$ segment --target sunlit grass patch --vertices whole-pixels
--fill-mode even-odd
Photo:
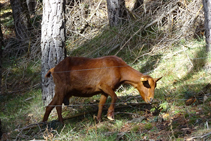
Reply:
[[[210,126],[210,95],[206,95],[208,98],[200,103],[196,102],[189,106],[185,106],[185,100],[201,91],[204,86],[210,82],[211,55],[206,53],[204,38],[197,40],[180,36],[180,31],[168,32],[173,30],[167,28],[168,22],[173,20],[164,18],[160,19],[159,25],[154,24],[148,28],[144,28],[145,25],[154,21],[149,17],[140,17],[130,21],[131,23],[125,25],[118,28],[110,28],[107,24],[108,22],[101,24],[101,28],[95,28],[94,22],[89,25],[85,34],[78,34],[81,26],[78,26],[74,33],[69,31],[66,46],[68,52],[68,56],[81,56],[93,58],[108,55],[116,55],[120,57],[129,65],[144,74],[150,75],[154,78],[163,77],[157,84],[155,91],[154,103],[147,107],[136,89],[127,85],[123,85],[116,91],[118,98],[115,109],[115,121],[109,121],[106,116],[108,108],[111,102],[110,96],[106,103],[102,116],[103,121],[99,124],[93,119],[96,115],[98,106],[100,95],[94,96],[90,98],[85,98],[71,97],[69,107],[63,105],[63,117],[67,118],[63,127],[57,120],[58,115],[55,109],[51,113],[48,120],[50,126],[40,127],[23,131],[15,130],[26,126],[30,124],[35,124],[42,121],[45,109],[42,103],[42,93],[40,89],[34,89],[34,86],[40,83],[40,58],[34,59],[28,58],[29,54],[21,56],[15,51],[8,52],[8,57],[3,65],[5,69],[3,73],[3,79],[6,96],[0,95],[1,100],[0,107],[0,118],[2,121],[2,126],[5,132],[11,133],[12,137],[25,140],[30,139],[63,140],[88,140],[100,141],[103,140],[147,140],[151,139],[158,140],[184,139],[184,136],[192,136],[189,134],[201,135],[211,131],[207,128]],[[10,27],[14,25],[10,15],[4,22],[4,26]],[[16,95],[14,92],[15,87],[19,90],[27,89],[26,92],[20,92]],[[8,50],[17,49],[16,40]],[[136,104],[142,103],[144,105],[131,105],[131,103]],[[148,13],[141,11],[142,16]],[[162,9],[161,5],[156,11]],[[11,31],[6,31],[7,36]],[[35,48],[41,48],[38,44]],[[168,17],[172,13],[165,15]],[[180,125],[181,121],[185,125]],[[103,9],[99,8],[97,12]],[[37,19],[35,17],[31,22]],[[195,12],[187,12],[191,14]],[[74,22],[82,22],[79,20]],[[81,116],[71,117],[77,115]],[[28,85],[22,85],[23,83]]]
[[[5,105],[1,107],[0,118],[2,121],[4,129],[12,131],[12,130],[20,128],[29,125],[27,124],[35,123],[41,121],[42,116],[41,116],[43,113],[42,101],[41,96],[41,91],[39,90],[32,90],[34,91],[30,91],[23,95],[12,95],[14,96],[5,97],[4,101],[1,101],[1,103],[6,103]]]

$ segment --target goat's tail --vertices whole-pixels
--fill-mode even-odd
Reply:
[[[50,77],[51,73],[55,72],[54,71],[54,68],[52,68],[46,73],[45,77]]]

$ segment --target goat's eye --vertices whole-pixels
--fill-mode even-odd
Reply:
[[[149,81],[143,81],[143,85],[147,88],[151,88],[151,87],[148,82]]]

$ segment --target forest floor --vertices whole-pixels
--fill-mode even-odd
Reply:
[[[111,121],[106,118],[107,110],[112,99],[108,98],[102,115],[104,120],[97,124],[94,118],[97,113],[97,106],[100,97],[99,95],[89,98],[80,98],[76,97],[70,98],[70,106],[63,106],[64,126],[57,121],[57,114],[55,109],[50,115],[47,125],[40,125],[46,108],[43,105],[40,79],[41,75],[41,67],[40,52],[32,52],[19,55],[15,40],[14,27],[11,10],[8,3],[6,4],[1,12],[1,22],[6,45],[4,48],[3,63],[2,93],[0,95],[0,116],[2,136],[2,140],[83,140],[106,141],[117,140],[121,141],[158,140],[166,141],[171,140],[187,140],[191,141],[200,140],[211,140],[211,113],[210,109],[211,105],[211,75],[211,55],[206,52],[206,45],[202,30],[197,38],[188,36],[177,38],[184,27],[171,34],[169,28],[165,28],[170,24],[164,24],[161,28],[158,24],[146,29],[142,28],[143,22],[146,26],[154,21],[146,21],[148,10],[145,17],[136,20],[132,23],[116,28],[110,28],[104,20],[106,5],[105,1],[99,1],[91,6],[95,6],[102,2],[98,11],[94,10],[90,10],[91,16],[93,11],[100,16],[93,20],[85,31],[83,35],[78,34],[79,27],[73,32],[67,31],[67,50],[69,56],[74,56],[97,57],[107,55],[116,55],[122,58],[133,68],[145,74],[151,75],[153,78],[163,77],[157,84],[155,92],[155,99],[152,105],[146,104],[138,93],[138,91],[132,87],[127,85],[122,85],[116,92],[118,96],[115,112],[115,120]],[[190,7],[197,8],[192,6],[191,2],[179,7],[181,12],[181,7],[190,14]],[[195,13],[192,9],[193,16],[186,16],[200,18],[200,4]],[[35,48],[40,48],[40,39],[38,36],[37,42],[32,42]],[[137,17],[144,13],[135,12],[131,14],[137,18]],[[163,21],[164,23],[172,20],[165,20],[172,15],[167,14]],[[36,14],[36,20],[41,18]],[[170,4],[163,4],[165,8]],[[182,33],[194,33],[191,31]],[[41,27],[37,26],[37,31]],[[159,15],[159,9],[156,9]],[[100,20],[103,24],[98,23]]]
[[[103,117],[103,121],[97,124],[93,116],[97,114],[97,106],[100,97],[96,96],[89,98],[80,98],[74,97],[70,99],[70,106],[63,106],[63,117],[66,119],[63,127],[57,120],[57,114],[55,110],[50,114],[48,125],[42,126],[38,124],[42,119],[45,109],[42,102],[39,78],[39,68],[35,71],[32,66],[27,69],[30,74],[34,71],[37,75],[33,76],[33,82],[31,77],[26,77],[22,78],[23,72],[15,70],[17,65],[5,70],[10,70],[7,80],[7,92],[0,96],[1,107],[0,118],[2,122],[2,130],[5,138],[21,140],[26,139],[70,140],[146,140],[150,139],[159,140],[192,140],[211,139],[211,133],[210,126],[211,122],[210,101],[210,73],[206,71],[206,68],[192,71],[188,70],[190,64],[189,59],[185,57],[188,53],[189,57],[205,47],[205,43],[203,39],[200,41],[192,41],[186,45],[192,47],[188,52],[178,53],[178,49],[172,52],[163,56],[156,70],[149,74],[153,76],[164,76],[158,83],[155,92],[155,102],[151,105],[145,104],[141,97],[135,89],[127,85],[122,85],[117,92],[118,100],[116,104],[115,117],[115,121],[109,121],[106,117],[108,106],[111,100],[109,97],[107,104],[104,108]],[[22,88],[18,91],[12,91],[18,87]],[[25,78],[28,78],[28,83],[24,83]],[[206,57],[202,54],[196,58]],[[133,66],[135,69],[138,65],[141,68],[138,64]],[[186,77],[186,73],[191,76]],[[148,62],[152,59],[147,58]],[[179,58],[180,63],[177,62]]]

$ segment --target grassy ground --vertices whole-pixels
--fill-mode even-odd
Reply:
[[[58,122],[53,121],[57,119],[57,115],[55,111],[51,114],[48,127],[41,127],[24,131],[14,129],[20,129],[30,124],[40,122],[44,113],[44,108],[42,104],[41,93],[40,88],[36,89],[32,88],[25,92],[24,93],[3,95],[1,99],[1,107],[0,118],[2,121],[4,132],[8,133],[10,138],[24,139],[45,138],[56,140],[128,140],[159,139],[164,140],[189,138],[192,136],[199,136],[208,132],[210,132],[209,125],[211,123],[210,108],[210,99],[208,90],[204,90],[204,94],[196,102],[189,106],[185,106],[185,100],[195,95],[202,90],[204,86],[210,83],[210,73],[209,69],[206,69],[205,65],[210,63],[210,56],[205,53],[205,44],[204,39],[198,40],[193,40],[180,44],[175,48],[170,50],[166,50],[159,53],[159,61],[156,55],[143,58],[130,66],[138,70],[144,70],[144,67],[150,65],[154,62],[153,68],[148,74],[154,77],[164,76],[158,83],[155,95],[155,101],[159,104],[147,105],[139,105],[133,106],[129,103],[138,103],[143,101],[134,88],[127,86],[122,86],[117,92],[119,97],[115,116],[116,120],[114,121],[109,121],[106,117],[106,109],[103,113],[103,122],[97,124],[93,118],[97,111],[92,112],[93,109],[97,109],[96,105],[99,99],[99,95],[91,98],[74,98],[70,99],[72,107],[63,107],[63,116],[67,118],[82,112],[86,114],[65,120],[65,125],[61,126]],[[124,102],[129,104],[123,108],[117,108],[120,106],[125,105]],[[110,99],[106,102],[109,103]]]
[[[24,54],[20,56],[13,56],[13,51],[5,49],[5,54],[3,60],[3,86],[4,94],[0,95],[0,117],[2,126],[3,136],[10,139],[23,140],[37,139],[38,140],[94,140],[98,141],[115,140],[146,140],[150,139],[159,140],[181,140],[194,138],[196,140],[206,139],[211,140],[210,131],[211,118],[210,105],[210,80],[211,54],[206,53],[204,36],[195,38],[190,35],[178,37],[180,28],[176,29],[181,19],[174,23],[175,27],[166,28],[170,25],[165,23],[170,16],[167,13],[163,26],[155,25],[151,26],[145,29],[141,26],[151,23],[149,15],[141,17],[144,14],[139,12],[134,14],[136,20],[131,20],[128,24],[120,27],[113,28],[109,28],[107,24],[102,25],[96,30],[95,24],[99,24],[95,20],[91,21],[92,25],[92,30],[88,30],[83,36],[74,34],[67,38],[67,50],[69,56],[76,56],[97,57],[107,55],[116,55],[122,58],[131,66],[143,73],[150,75],[155,78],[164,76],[158,83],[155,92],[155,99],[152,105],[143,104],[144,102],[136,89],[127,85],[123,85],[117,90],[118,100],[116,104],[115,115],[115,121],[109,121],[106,117],[107,109],[111,100],[109,97],[103,113],[103,122],[97,124],[93,116],[97,114],[97,106],[100,95],[89,98],[71,98],[69,107],[63,106],[63,117],[66,118],[64,126],[57,122],[57,114],[54,109],[49,118],[49,124],[46,126],[36,126],[33,128],[24,128],[32,124],[37,124],[42,120],[45,110],[42,101],[42,94],[40,84],[40,52],[35,58],[33,52],[28,56]],[[9,13],[3,24],[3,28],[4,36],[9,43],[10,38],[14,36],[12,19],[10,6],[6,5],[4,12],[0,14]],[[188,12],[192,5],[185,4]],[[150,15],[151,18],[159,17],[159,10],[157,15]],[[175,28],[173,32],[169,32],[171,28]],[[193,15],[198,15],[200,10]],[[105,16],[102,12],[102,7],[100,13]],[[41,48],[38,43],[37,48]],[[168,7],[167,3],[164,7]],[[189,103],[185,101],[189,99]],[[93,34],[89,36],[86,34]]]

